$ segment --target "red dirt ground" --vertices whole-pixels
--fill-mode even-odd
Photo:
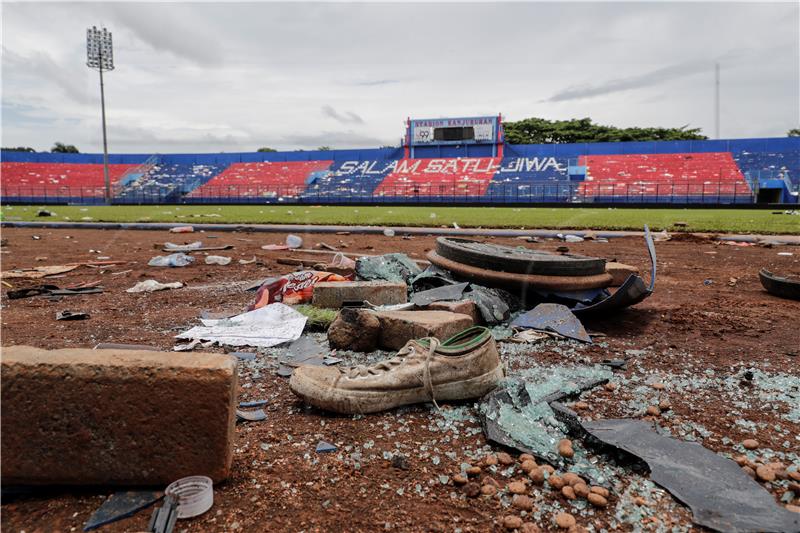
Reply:
[[[337,417],[304,408],[288,389],[287,382],[267,369],[257,372],[243,370],[241,400],[268,398],[267,421],[238,426],[232,478],[216,488],[213,510],[196,519],[179,522],[176,531],[454,531],[502,530],[502,517],[510,513],[497,497],[451,498],[460,488],[427,483],[441,475],[457,475],[465,446],[475,449],[486,444],[483,434],[462,432],[459,439],[443,439],[443,432],[431,431],[432,415],[427,406],[365,417]],[[14,300],[2,299],[2,346],[25,344],[46,348],[91,347],[101,342],[148,344],[170,351],[174,335],[194,324],[202,310],[242,312],[255,294],[226,283],[259,279],[292,271],[293,267],[275,263],[278,257],[310,258],[309,266],[323,257],[261,250],[263,244],[282,242],[283,235],[245,232],[179,235],[154,231],[51,230],[4,229],[1,270],[93,260],[104,255],[127,264],[105,268],[82,267],[59,278],[40,280],[7,279],[16,289],[45,282],[64,287],[102,279],[103,294],[66,297],[56,303],[40,297]],[[781,274],[800,275],[800,247],[732,247],[690,235],[656,244],[658,272],[655,294],[640,305],[612,316],[583,320],[588,330],[608,336],[582,352],[588,363],[624,356],[626,350],[647,350],[650,355],[637,362],[647,371],[679,373],[689,366],[734,376],[743,365],[798,376],[800,302],[779,299],[764,292],[756,274],[762,266]],[[5,497],[1,508],[3,531],[77,531],[113,489],[62,490],[18,498]],[[675,417],[659,422],[668,427],[687,420],[712,432],[702,444],[716,451],[738,454],[736,445],[753,434],[737,424],[730,406],[709,394],[687,401],[680,391],[667,389],[662,395],[671,398]],[[433,247],[434,237],[388,238],[381,236],[308,234],[303,237],[308,248],[323,242],[350,252],[371,254],[402,251],[419,260]],[[201,261],[184,268],[155,268],[145,265],[165,241],[180,243],[201,240],[207,245],[233,244],[235,249],[211,253],[235,258],[229,266],[206,265]],[[372,439],[376,456],[400,445],[411,465],[408,470],[395,469],[384,460],[365,461],[358,470],[334,454],[316,455],[313,448],[318,440],[361,446]],[[647,270],[649,266],[642,238],[618,238],[607,243],[587,242],[569,245],[570,251],[618,260]],[[619,401],[632,397],[624,388],[614,393],[599,388],[584,397],[593,418],[625,416]],[[779,424],[792,435],[800,435],[800,425],[786,420],[755,397],[746,418],[768,426]],[[187,288],[146,294],[128,294],[124,290],[145,279],[185,282]],[[690,524],[691,513],[683,509],[642,521],[641,527],[652,530],[660,523]],[[578,518],[579,525],[598,530],[612,523],[616,496],[612,495],[608,510],[598,510],[591,519]],[[797,439],[789,450],[781,447],[786,438],[778,432],[760,431],[757,437],[763,448],[799,453]],[[146,528],[150,510],[106,527],[103,531],[134,531]],[[414,455],[419,443],[437,438],[442,461],[437,466]],[[90,320],[57,323],[54,313],[64,309],[89,312]],[[554,250],[564,243],[552,241],[529,245],[516,239],[494,239],[490,242]],[[534,353],[540,363],[563,363],[560,350],[545,348]],[[544,500],[563,503],[561,495],[545,490]],[[556,530],[549,515],[540,522],[541,530]],[[259,262],[241,266],[236,260],[255,256]],[[778,501],[784,489],[767,484]],[[445,458],[445,452],[455,452],[456,460]],[[629,377],[636,371],[630,368],[620,375]],[[430,490],[419,495],[416,484]],[[657,514],[661,505],[650,502]]]

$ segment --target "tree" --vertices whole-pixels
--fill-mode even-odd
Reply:
[[[317,151],[330,151],[333,149],[329,146],[321,146],[317,148]]]
[[[35,153],[34,149],[30,147],[3,147],[2,150],[3,151],[22,152],[26,152]]]
[[[257,152],[277,152],[277,150],[269,147],[262,147],[258,149]]]
[[[683,140],[703,140],[708,138],[701,134],[701,128],[690,128],[686,125],[679,128],[623,128],[594,124],[590,118],[551,121],[546,119],[534,117],[514,122],[504,122],[505,140],[510,144],[550,144],[608,142],[652,141]]]
[[[66,145],[60,142],[55,142],[54,146],[49,150],[53,153],[80,153],[78,149],[73,145]]]
[[[795,128],[793,129],[792,129],[787,132],[787,136],[792,137],[800,137],[800,128]]]

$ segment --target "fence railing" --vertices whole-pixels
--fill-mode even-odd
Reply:
[[[746,204],[755,202],[754,193],[748,184],[742,182],[724,181],[713,183],[662,182],[621,184],[602,184],[595,182],[550,181],[545,182],[471,182],[405,183],[375,187],[336,184],[296,185],[280,184],[212,187],[207,185],[184,195],[176,194],[175,190],[148,188],[136,191],[126,190],[124,194],[113,199],[114,204],[202,204],[206,203],[227,204],[337,204],[360,203],[389,204],[468,203],[492,205],[501,204],[570,203],[585,204],[596,203],[627,204],[631,203],[720,204]],[[4,203],[85,204],[104,204],[103,187],[3,186],[0,199]]]

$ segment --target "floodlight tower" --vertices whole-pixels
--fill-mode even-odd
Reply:
[[[87,29],[87,67],[99,70],[101,99],[102,127],[103,139],[105,199],[107,203],[111,203],[112,198],[108,165],[108,158],[104,93],[103,71],[109,71],[114,70],[112,38],[112,34],[104,28],[98,30],[95,26]]]

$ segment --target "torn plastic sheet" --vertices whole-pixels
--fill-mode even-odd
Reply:
[[[464,299],[464,292],[470,283],[462,282],[430,289],[415,293],[410,300],[417,306],[425,306],[438,301],[456,301]]]
[[[527,328],[543,332],[551,331],[565,337],[586,343],[593,343],[583,325],[567,307],[559,304],[545,303],[538,305],[532,310],[520,315],[510,323],[511,327]]]
[[[204,326],[196,326],[176,336],[176,338],[183,339],[207,341],[213,341],[222,345],[237,346],[271,347],[300,338],[308,318],[283,303],[273,303],[252,311],[247,312],[227,319],[200,319]]]
[[[609,370],[598,367],[580,367],[574,368],[554,367],[550,369],[536,368],[524,373],[524,379],[507,379],[503,385],[482,399],[479,411],[484,433],[488,440],[531,454],[553,465],[558,465],[565,460],[557,452],[557,443],[570,432],[570,428],[550,405],[607,382],[613,374]]]
[[[108,497],[94,513],[84,526],[83,531],[89,531],[110,523],[129,517],[159,501],[163,496],[163,492],[159,491],[126,491],[115,493]]]
[[[510,293],[501,289],[492,289],[468,282],[466,288],[462,290],[460,299],[467,299],[474,302],[486,324],[495,325],[507,320],[511,312],[520,309],[519,300]],[[417,303],[418,296],[433,290],[441,290],[440,294],[448,295],[450,290],[455,294],[459,289],[448,289],[455,286],[459,288],[464,284],[454,280],[449,272],[434,265],[431,265],[409,282],[414,293],[411,298],[412,302]],[[424,305],[420,303],[416,305]]]
[[[719,531],[728,533],[747,532],[800,532],[800,515],[784,509],[776,504],[772,495],[751,478],[735,463],[695,443],[682,441],[661,435],[654,430],[650,423],[637,420],[599,420],[583,423],[583,428],[593,437],[611,446],[629,453],[646,462],[651,470],[651,479],[691,509],[694,523]]]
[[[421,273],[421,269],[407,255],[400,253],[392,253],[379,256],[371,256],[358,258],[356,261],[356,273],[359,279],[370,281],[379,280],[408,283]]]

